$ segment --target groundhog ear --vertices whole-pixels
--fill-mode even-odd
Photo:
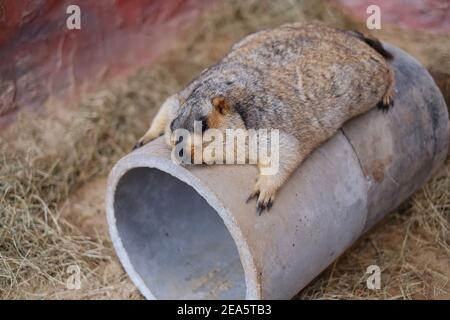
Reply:
[[[224,97],[220,95],[213,98],[212,98],[211,102],[212,104],[215,108],[217,110],[222,114],[226,114],[230,109],[229,106],[226,101],[225,97]]]

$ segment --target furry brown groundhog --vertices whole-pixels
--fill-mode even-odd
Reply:
[[[272,206],[276,192],[291,174],[313,150],[337,132],[347,120],[366,112],[375,106],[387,111],[393,104],[394,82],[394,72],[386,60],[392,58],[379,41],[355,31],[345,31],[318,24],[287,24],[275,29],[265,30],[249,35],[234,45],[231,50],[221,61],[205,70],[182,91],[170,97],[162,106],[147,132],[135,146],[139,147],[166,132],[166,137],[170,137],[174,130],[181,128],[193,131],[195,121],[202,121],[202,132],[211,128],[223,129],[279,129],[280,138],[278,174],[272,175],[260,175],[249,198],[257,197],[257,208],[258,214]],[[169,138],[168,143],[173,147],[175,142]]]

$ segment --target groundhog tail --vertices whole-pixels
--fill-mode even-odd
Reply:
[[[385,49],[382,44],[379,40],[371,36],[369,36],[357,31],[350,31],[350,33],[363,41],[367,44],[374,49],[386,59],[389,60],[393,59],[393,58],[392,54]]]

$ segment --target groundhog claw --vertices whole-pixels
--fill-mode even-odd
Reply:
[[[255,191],[252,193],[250,195],[245,202],[246,203],[250,202],[253,198],[258,197],[260,192],[259,191],[258,189],[257,191]]]
[[[264,183],[267,183],[268,180],[264,179],[259,179],[255,187],[255,191],[253,191],[247,199],[246,204],[254,198],[257,198],[256,214],[261,215],[264,210],[270,210],[273,204],[276,192],[276,188],[270,187],[269,188],[270,184],[264,186]]]
[[[132,150],[138,149],[139,148],[143,146],[143,142],[144,141],[140,140],[133,146]]]
[[[259,216],[263,213],[262,212],[265,208],[264,206],[259,203],[258,204],[256,210],[256,211]]]
[[[259,216],[261,215],[263,211],[267,209],[269,211],[271,208],[273,204],[273,197],[269,198],[268,200],[264,200],[260,199],[261,197],[258,199],[256,211]]]

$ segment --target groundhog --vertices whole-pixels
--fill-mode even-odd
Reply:
[[[393,106],[394,82],[394,72],[386,60],[392,58],[379,41],[356,31],[346,31],[318,24],[302,24],[297,23],[283,25],[275,29],[259,31],[244,38],[232,46],[230,52],[218,63],[206,69],[184,89],[167,99],[153,120],[149,129],[134,147],[139,147],[165,133],[170,146],[174,147],[177,142],[170,138],[173,131],[181,128],[194,131],[194,121],[202,121],[202,133],[209,129],[279,129],[279,170],[275,175],[259,175],[248,201],[257,197],[257,213],[271,209],[277,191],[294,171],[312,151],[336,133],[346,121],[367,111],[376,106],[385,111]]]

